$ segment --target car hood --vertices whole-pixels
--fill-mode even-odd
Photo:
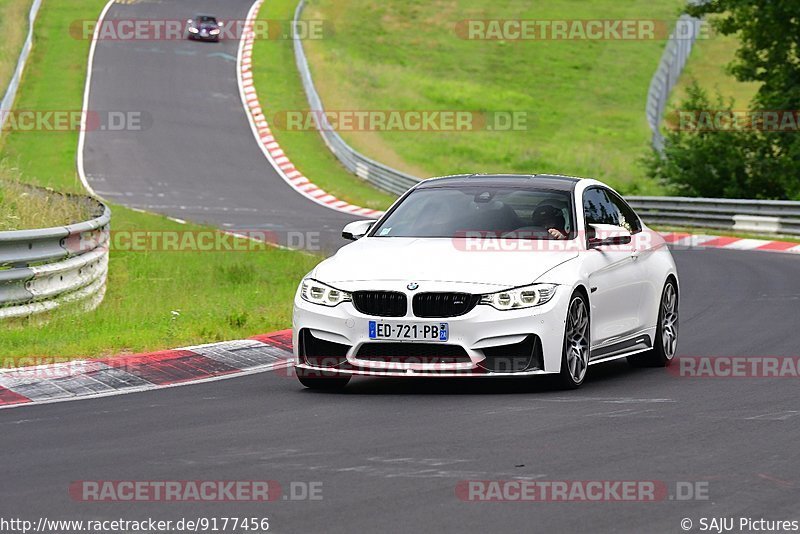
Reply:
[[[364,238],[342,248],[332,257],[322,262],[310,275],[325,283],[341,283],[361,281],[429,281],[486,284],[494,286],[513,287],[531,283],[551,269],[578,256],[577,250],[532,250],[528,248],[512,250],[466,250],[461,241],[446,238]]]

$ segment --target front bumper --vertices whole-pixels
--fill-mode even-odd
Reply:
[[[218,42],[220,38],[219,34],[215,35],[198,33],[194,33],[188,32],[188,38],[193,40],[210,41]]]
[[[544,305],[526,309],[501,311],[487,305],[477,305],[465,315],[445,318],[418,318],[409,313],[403,317],[378,317],[360,313],[350,301],[334,307],[327,307],[307,302],[297,295],[294,302],[293,325],[293,340],[295,364],[298,371],[310,376],[316,372],[322,375],[354,375],[400,377],[478,377],[527,376],[560,372],[565,321],[570,292],[569,287],[559,287],[551,301]],[[402,351],[402,346],[413,348],[415,353],[419,353],[419,345],[430,346],[432,355],[439,354],[442,346],[462,352],[466,356],[447,363],[436,363],[437,358],[387,358],[387,362],[364,357],[362,347],[378,341],[369,338],[369,321],[398,322],[421,325],[442,322],[449,324],[449,338],[447,342],[430,343],[391,341],[395,354]],[[315,340],[322,340],[323,344],[336,344],[338,355],[325,359],[310,357],[306,347],[309,333]],[[514,362],[504,362],[502,356],[506,352],[518,362],[519,356],[511,356],[521,347],[532,347],[533,353],[529,365],[521,367]],[[405,292],[410,300],[413,295],[402,288],[392,288]]]

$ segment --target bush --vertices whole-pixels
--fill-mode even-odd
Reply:
[[[718,132],[676,131],[669,134],[663,157],[653,154],[647,160],[650,175],[656,177],[677,191],[692,195],[755,198],[800,199],[800,133],[796,124],[782,133],[756,128],[751,132]],[[744,82],[758,82],[760,86],[749,109],[765,112],[782,111],[784,117],[797,114],[800,104],[800,50],[796,37],[800,32],[800,1],[765,2],[761,0],[715,0],[710,2],[690,2],[686,9],[691,16],[709,18],[714,29],[723,35],[736,35],[740,43],[735,59],[728,67],[737,80]],[[696,85],[682,108],[713,109],[706,95]],[[725,108],[719,97],[716,107],[730,110],[732,103]]]
[[[692,112],[722,111],[734,115],[734,101],[725,102],[718,93],[713,101],[695,81],[687,90],[687,98],[680,105],[679,115],[670,118],[672,123],[666,136],[663,153],[653,151],[645,157],[647,174],[666,186],[671,194],[687,196],[735,198],[776,199],[797,198],[800,193],[796,176],[800,177],[800,144],[794,142],[795,152],[794,157],[780,156],[775,144],[782,139],[778,136],[796,135],[796,133],[779,133],[761,132],[748,129],[710,129],[685,117],[700,117]]]

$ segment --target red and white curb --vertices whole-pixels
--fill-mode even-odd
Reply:
[[[312,182],[298,170],[283,151],[273,135],[265,116],[253,82],[252,57],[255,36],[253,24],[264,0],[257,0],[252,6],[247,16],[239,48],[237,62],[237,74],[241,97],[254,135],[265,156],[281,177],[296,191],[316,203],[349,214],[376,218],[381,216],[383,212],[350,204],[328,193]]]
[[[719,248],[733,250],[758,251],[800,254],[800,243],[794,242],[721,236],[698,234],[681,233],[663,233],[664,240],[674,248]]]
[[[126,355],[92,360],[77,360],[54,364],[0,370],[0,409],[116,395],[211,381],[292,367],[291,329],[242,340],[232,341],[143,354]]]

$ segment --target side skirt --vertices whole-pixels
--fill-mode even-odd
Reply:
[[[649,350],[652,348],[652,342],[649,334],[641,334],[631,337],[630,339],[617,342],[607,346],[598,348],[592,350],[590,356],[589,365],[610,361]]]

